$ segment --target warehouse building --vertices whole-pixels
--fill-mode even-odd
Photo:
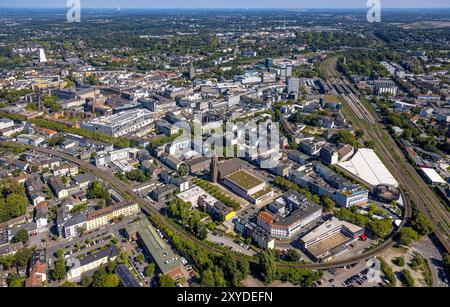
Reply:
[[[183,274],[183,267],[180,261],[170,247],[164,241],[157,232],[155,228],[146,220],[142,220],[126,226],[125,230],[129,238],[134,239],[138,238],[147,255],[152,257],[160,271],[165,275],[168,275],[175,279],[181,277]]]
[[[356,176],[360,178],[364,181],[375,187],[379,185],[387,185],[391,186],[398,187],[398,183],[377,155],[372,149],[363,148],[358,150],[354,156],[348,161],[337,164],[339,166]]]

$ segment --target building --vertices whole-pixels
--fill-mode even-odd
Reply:
[[[257,225],[264,229],[273,237],[281,239],[288,239],[292,237],[308,225],[321,217],[322,213],[322,207],[308,200],[303,196],[298,193],[290,191],[286,193],[267,208],[272,212],[264,211],[260,212],[257,217]]]
[[[83,128],[94,132],[98,132],[106,134],[110,136],[115,137],[126,135],[137,131],[148,126],[153,123],[153,114],[147,110],[143,109],[134,109],[107,116],[99,117],[81,124],[81,128]]]
[[[226,176],[235,172],[248,168],[247,166],[246,168],[245,162],[237,158],[234,158],[230,159],[224,160],[219,163],[218,170],[219,178],[222,179]]]
[[[0,223],[0,246],[7,245],[9,242],[10,232],[9,228],[9,224],[6,222],[2,223]]]
[[[22,242],[19,242],[15,243],[0,245],[0,257],[5,256],[11,255],[15,255],[18,251],[23,249],[24,247],[23,243]]]
[[[164,120],[157,120],[155,126],[156,131],[166,135],[169,136],[171,136],[176,134],[179,132],[180,128]]]
[[[306,139],[308,140],[302,140],[300,143],[300,150],[307,155],[311,157],[317,155],[320,151],[321,146],[326,142],[319,142],[312,140]]]
[[[332,145],[326,145],[320,149],[319,156],[319,157],[324,164],[329,165],[334,165],[342,161],[344,161],[351,157],[354,153],[354,149],[352,146],[348,145],[344,145],[340,147],[330,146]]]
[[[387,94],[391,96],[396,96],[397,94],[398,89],[394,81],[390,80],[375,80],[374,83],[374,94],[378,95]]]
[[[273,237],[265,230],[256,224],[246,219],[238,217],[233,220],[234,226],[234,231],[239,234],[246,238],[251,238],[260,248],[267,249],[275,249],[275,241]]]
[[[337,97],[334,95],[326,95],[320,99],[320,103],[323,108],[337,109],[341,109],[342,108],[342,104],[338,97]]]
[[[258,204],[263,201],[273,196],[273,192],[271,188],[262,180],[256,177],[245,170],[240,170],[223,177],[223,184],[229,188],[235,193],[240,196],[248,200],[254,204]]]
[[[169,201],[172,197],[178,190],[176,186],[172,184],[168,184],[163,186],[153,189],[150,195],[151,198],[158,202],[165,202]]]
[[[290,178],[297,184],[320,196],[328,196],[334,201],[338,207],[348,208],[354,206],[360,206],[367,204],[369,191],[358,184],[354,184],[343,177],[332,171],[325,166],[319,163],[314,163],[314,166],[312,170],[298,171],[291,171]]]
[[[136,148],[124,148],[122,149],[114,150],[101,152],[95,156],[95,166],[105,166],[110,163],[114,164],[115,166],[120,168],[124,171],[129,171],[134,169],[126,160],[132,159],[136,159],[138,155],[141,150]]]
[[[25,282],[25,287],[42,287],[47,280],[47,261],[46,254],[45,250],[36,250],[32,255],[29,265],[29,276]]]
[[[300,164],[305,165],[310,158],[310,157],[303,153],[297,150],[292,150],[288,151],[288,159],[295,162]]]
[[[130,216],[139,212],[139,207],[137,203],[133,202],[122,202],[117,204],[116,204],[87,214],[86,221],[86,230],[88,232],[101,227],[107,224],[112,220],[116,218]]]
[[[107,248],[94,253],[87,256],[78,261],[73,261],[74,265],[70,268],[67,274],[67,280],[71,282],[75,282],[79,280],[81,276],[85,273],[93,270],[99,268],[99,267],[108,263],[108,261],[114,261],[120,252],[116,246],[111,247]],[[79,266],[74,264],[78,262]]]
[[[45,141],[45,138],[39,135],[31,134],[21,134],[16,138],[18,143],[26,145],[38,146]]]
[[[211,159],[210,170],[210,179],[212,183],[217,183],[218,181],[218,158],[216,154],[215,153]]]
[[[47,230],[48,210],[48,204],[45,202],[41,202],[35,209],[35,217],[34,219],[37,226],[39,232],[45,231]]]
[[[359,237],[364,234],[364,229],[360,227],[350,223],[332,218],[332,219],[319,226],[301,238],[300,242],[305,252],[315,261],[325,261],[330,259],[335,254],[340,251],[341,247],[349,244]]]
[[[147,255],[151,257],[155,262],[162,274],[167,275],[175,279],[183,275],[183,266],[178,258],[162,238],[155,228],[146,220],[142,220],[126,226],[125,230],[129,238],[135,238],[137,237]]]
[[[217,199],[212,196],[200,187],[199,186],[195,186],[178,194],[177,193],[177,197],[185,202],[191,203],[194,207],[198,207],[200,198],[206,198],[208,203],[212,203],[213,204],[218,201]]]
[[[86,214],[82,213],[70,219],[69,218],[65,219],[61,215],[60,219],[60,215],[64,214],[63,209],[60,211],[58,211],[58,218],[57,216],[58,223],[58,227],[60,230],[60,236],[61,236],[67,239],[77,236],[80,232],[82,230],[86,230]],[[68,216],[68,211],[67,214]]]
[[[56,177],[52,177],[48,182],[48,184],[50,188],[53,192],[57,198],[61,199],[67,197],[68,197],[69,191],[69,190],[62,181],[61,178]]]
[[[87,189],[91,183],[95,178],[92,174],[88,173],[84,173],[84,174],[77,175],[74,179],[75,182],[79,188],[83,189]]]
[[[160,177],[163,182],[167,184],[171,184],[176,186],[180,192],[182,192],[189,189],[190,187],[190,181],[187,179],[177,174],[170,174],[167,172],[161,172]]]
[[[167,166],[176,171],[178,171],[179,167],[184,163],[181,160],[174,156],[166,154],[163,158],[162,156],[162,160]]]
[[[121,286],[128,288],[137,288],[141,287],[139,283],[134,277],[126,265],[122,264],[118,265],[115,271],[116,273],[119,277]]]
[[[360,148],[356,153],[349,161],[343,162],[337,165],[342,168],[364,181],[375,187],[379,185],[388,185],[398,187],[399,185],[396,180],[383,163],[374,151],[375,150],[364,148]]]
[[[10,119],[4,118],[0,118],[0,130],[6,129],[14,126],[14,121]]]
[[[298,98],[300,87],[300,80],[299,78],[295,78],[289,77],[287,81],[287,94],[296,98]]]
[[[216,220],[223,222],[226,221],[231,220],[236,214],[236,213],[233,208],[227,206],[221,202],[216,200],[216,201],[211,202],[212,198],[205,196],[201,196],[199,200],[198,204],[200,208],[202,208]]]
[[[204,156],[203,157],[195,158],[190,160],[186,162],[186,164],[189,168],[190,173],[192,174],[196,174],[201,173],[206,170],[210,170],[211,160],[211,158]]]
[[[421,168],[422,175],[429,184],[436,185],[441,185],[439,184],[445,185],[446,183],[445,181],[434,169],[430,168]]]
[[[173,111],[176,107],[176,102],[163,96],[159,95],[155,93],[151,93],[149,97],[145,98],[138,99],[138,102],[140,102],[144,108],[156,113],[164,113],[169,111]]]

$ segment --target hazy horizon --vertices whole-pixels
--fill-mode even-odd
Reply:
[[[129,8],[156,9],[260,9],[344,9],[367,8],[366,4],[366,0],[342,0],[340,1],[326,0],[319,1],[315,0],[303,0],[299,1],[285,0],[280,0],[276,1],[270,0],[261,0],[257,1],[251,0],[231,0],[225,1],[221,0],[217,1],[195,0],[189,1],[189,6],[186,6],[186,1],[176,0],[154,1],[136,0],[112,0],[108,1],[102,0],[80,0],[82,8],[116,8],[120,7],[125,9]],[[415,0],[397,0],[387,2],[381,1],[381,8],[450,8],[450,2],[447,0],[430,0],[426,2]],[[7,0],[0,0],[0,8],[66,8],[66,0],[43,0],[38,2],[34,0],[17,0],[13,1]]]

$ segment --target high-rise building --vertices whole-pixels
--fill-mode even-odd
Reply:
[[[40,63],[44,63],[47,62],[47,61],[44,49],[42,48],[40,48],[39,51],[39,59]]]
[[[193,63],[191,62],[189,70],[189,79],[192,80],[195,78],[195,69]]]
[[[271,58],[266,58],[265,61],[265,66],[268,70],[272,68],[273,66],[273,59]]]
[[[214,153],[213,157],[211,158],[210,173],[210,179],[212,183],[217,183],[218,179],[218,158],[216,154]]]
[[[289,77],[287,83],[287,94],[289,95],[293,94],[296,98],[298,96],[300,87],[300,80],[299,78],[295,78]]]

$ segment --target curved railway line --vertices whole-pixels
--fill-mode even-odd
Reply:
[[[179,228],[168,222],[164,216],[143,198],[138,195],[126,184],[121,181],[113,175],[96,167],[89,163],[76,158],[63,152],[52,150],[52,149],[28,146],[32,150],[61,158],[76,164],[85,170],[91,173],[100,179],[106,182],[123,195],[125,195],[130,199],[137,202],[143,211],[151,217],[157,217],[167,227],[187,240],[191,241],[204,248],[218,254],[223,254],[224,250],[207,243],[196,238]],[[399,232],[404,226],[411,215],[411,209],[404,196],[405,202],[405,207],[403,220],[401,225],[393,232],[389,238],[374,248],[359,255],[342,260],[323,263],[313,263],[303,264],[297,263],[277,262],[277,266],[281,268],[307,269],[320,270],[329,269],[354,264],[376,256],[396,244],[395,239]],[[237,253],[233,253],[238,257],[253,263],[259,263],[259,258],[247,256]],[[12,148],[18,144],[3,142]]]
[[[374,141],[379,152],[385,159],[388,167],[405,190],[405,194],[413,200],[418,207],[431,221],[435,226],[435,234],[446,250],[450,253],[450,228],[448,223],[449,213],[443,206],[440,200],[419,176],[416,171],[408,162],[403,152],[379,124],[381,120],[377,114],[369,110],[355,95],[353,86],[335,70],[336,59],[333,59],[331,66],[327,67],[328,77],[332,85],[341,84],[336,89],[343,89],[339,95],[339,91],[332,87],[332,92],[338,96],[342,96],[351,111],[360,123],[352,123],[362,127],[368,137]],[[368,124],[365,128],[363,123]]]

